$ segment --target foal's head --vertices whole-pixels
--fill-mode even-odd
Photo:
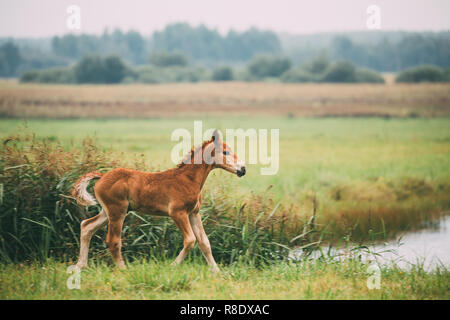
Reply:
[[[203,143],[203,145],[191,150],[190,155],[189,153],[177,167],[181,167],[189,163],[198,164],[205,163],[215,168],[221,168],[235,174],[239,177],[245,176],[246,170],[245,165],[243,161],[239,160],[237,156],[226,143],[224,143],[217,129],[215,130],[210,140]]]
[[[245,163],[239,159],[235,153],[231,149],[222,139],[218,131],[219,130],[215,130],[211,139],[211,143],[206,146],[203,151],[204,155],[204,160],[215,168],[221,168],[225,170],[235,174],[239,177],[246,175],[246,170]]]

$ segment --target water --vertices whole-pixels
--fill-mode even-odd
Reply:
[[[375,245],[369,246],[369,250],[357,251],[361,256],[364,261],[371,260],[386,265],[394,263],[402,269],[408,269],[413,265],[422,264],[425,270],[430,271],[439,266],[444,266],[450,270],[450,215],[441,220],[437,227],[430,229],[426,229],[416,232],[410,232],[401,237],[382,245]],[[341,259],[353,254],[351,250],[337,249],[332,249],[330,253],[335,259]],[[300,257],[302,252],[297,250],[292,257]],[[318,251],[313,253],[313,257],[318,257],[321,253]]]

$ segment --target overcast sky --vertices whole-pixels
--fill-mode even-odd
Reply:
[[[241,31],[253,26],[262,29],[269,29],[279,32],[302,33],[367,30],[366,21],[368,17],[366,10],[369,5],[376,4],[381,10],[381,29],[386,30],[433,31],[450,30],[450,0],[285,0],[268,1],[262,0],[94,0],[0,0],[0,37],[8,36],[21,37],[38,37],[64,34],[70,32],[66,25],[66,21],[69,15],[66,11],[67,7],[74,4],[81,8],[81,32],[100,34],[107,26],[110,30],[117,27],[125,31],[133,29],[149,36],[154,30],[162,29],[168,23],[183,21],[195,25],[204,24],[224,33],[231,29]]]

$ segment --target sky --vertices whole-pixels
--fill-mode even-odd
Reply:
[[[107,27],[110,31],[117,27],[124,31],[135,30],[149,36],[153,31],[163,29],[165,25],[175,22],[187,22],[195,26],[203,24],[224,34],[230,30],[242,31],[251,27],[278,32],[286,32],[294,34],[308,34],[318,32],[358,31],[367,30],[366,22],[369,16],[366,10],[371,5],[377,5],[380,9],[380,30],[431,31],[450,30],[450,0],[275,0],[127,0],[0,0],[0,37],[45,37],[70,33],[78,33],[101,34]],[[70,5],[77,5],[80,9],[81,30],[72,30],[67,27],[68,16],[67,9]]]

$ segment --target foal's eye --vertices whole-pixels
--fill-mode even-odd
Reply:
[[[223,154],[225,155],[229,155],[229,151],[224,151]]]

